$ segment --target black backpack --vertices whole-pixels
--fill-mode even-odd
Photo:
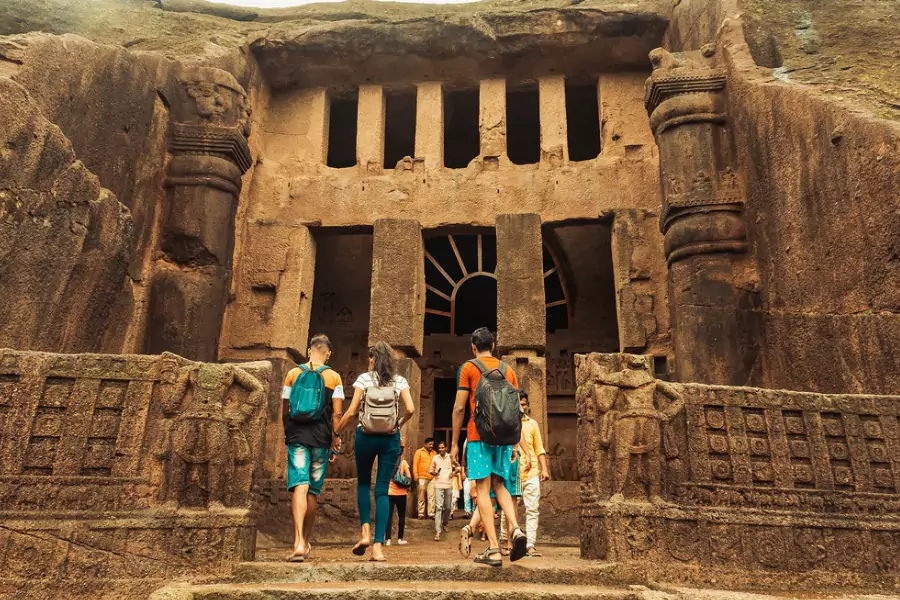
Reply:
[[[481,376],[475,388],[475,406],[473,418],[480,439],[487,444],[497,446],[517,444],[520,440],[522,411],[519,401],[519,390],[505,377],[508,366],[501,361],[497,368],[489,370],[479,359],[469,361],[479,369]]]

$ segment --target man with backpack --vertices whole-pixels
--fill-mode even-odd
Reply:
[[[334,434],[335,426],[342,416],[344,393],[340,375],[326,364],[332,353],[332,344],[327,336],[319,334],[311,338],[307,354],[309,362],[290,370],[284,381],[282,414],[287,448],[287,487],[292,493],[292,513],[294,524],[294,545],[292,554],[286,559],[290,562],[303,562],[308,555],[318,496],[322,491],[330,449],[338,443]]]
[[[476,485],[478,511],[483,515],[493,515],[492,490],[500,507],[507,516],[512,534],[511,562],[521,559],[527,553],[527,538],[518,525],[515,504],[506,486],[513,478],[512,470],[518,454],[514,447],[520,441],[522,424],[517,377],[512,368],[493,356],[494,338],[490,331],[480,327],[471,335],[471,348],[475,358],[462,365],[458,373],[456,402],[454,406],[451,455],[454,463],[458,465],[459,449],[458,444],[467,402],[472,413],[467,428],[467,473]],[[498,567],[502,565],[501,552],[493,519],[485,518],[483,523],[489,542],[489,548],[475,558],[476,563]]]

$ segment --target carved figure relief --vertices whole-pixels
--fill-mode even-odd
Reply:
[[[653,377],[647,360],[644,356],[630,355],[627,368],[620,372],[598,376],[593,385],[593,399],[602,414],[600,428],[600,445],[610,449],[613,458],[611,503],[625,501],[626,484],[630,476],[640,479],[651,503],[664,503],[661,495],[662,473],[662,452],[665,447],[670,454],[675,452],[675,444],[670,440],[666,442],[667,424],[684,408],[684,401],[680,393],[672,386]],[[609,394],[599,391],[604,385],[617,388],[616,393]],[[664,406],[657,398],[658,393],[670,401]]]
[[[206,467],[207,479],[205,486],[201,484],[207,493],[207,508],[212,511],[224,510],[229,495],[228,485],[235,466],[247,464],[251,460],[249,443],[243,428],[264,401],[265,388],[259,381],[241,368],[231,365],[195,363],[179,368],[174,355],[163,355],[162,381],[172,386],[164,402],[163,410],[167,419],[162,428],[155,455],[159,460],[164,461],[167,473],[162,493],[165,505],[171,508],[182,506],[190,468],[202,465]],[[229,403],[229,393],[233,386],[239,386],[248,392],[242,401]]]
[[[209,82],[197,82],[185,83],[185,88],[188,95],[194,102],[196,110],[198,116],[211,122],[217,124],[221,122],[228,109],[226,103],[229,99],[222,92],[219,85]]]

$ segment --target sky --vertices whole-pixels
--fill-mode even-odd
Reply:
[[[339,2],[344,0],[209,0],[217,3],[248,7],[261,8],[281,8],[304,5],[316,2]],[[401,1],[434,4],[456,4],[469,2],[477,0],[377,0],[380,1]]]

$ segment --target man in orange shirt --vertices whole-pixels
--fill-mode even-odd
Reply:
[[[514,562],[526,554],[527,538],[518,526],[515,503],[507,488],[506,483],[511,483],[517,452],[512,445],[494,446],[481,441],[475,422],[475,391],[482,374],[481,369],[470,360],[460,367],[458,374],[457,393],[453,411],[452,445],[451,454],[454,464],[458,464],[459,449],[458,442],[468,400],[472,416],[467,427],[467,461],[466,470],[470,479],[475,480],[478,510],[483,515],[493,515],[493,507],[490,495],[493,490],[498,503],[509,521],[513,548],[510,557]],[[519,387],[514,370],[492,355],[494,348],[494,337],[487,328],[479,328],[471,335],[471,348],[476,360],[488,370],[498,369],[514,387]],[[498,567],[502,565],[501,553],[493,518],[484,518],[482,522],[490,544],[487,550],[475,558],[476,563]]]
[[[417,510],[419,519],[425,519],[427,510],[427,517],[431,518],[435,513],[435,498],[434,477],[430,472],[432,460],[435,455],[433,438],[427,437],[422,448],[416,450],[413,461],[413,477],[417,485]]]

